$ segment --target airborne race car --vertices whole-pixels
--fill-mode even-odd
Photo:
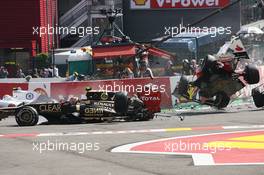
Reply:
[[[239,37],[233,37],[230,42],[226,43],[220,50],[218,54],[214,56],[210,55],[205,58],[201,67],[196,73],[196,81],[190,81],[186,76],[182,76],[178,85],[175,91],[176,95],[179,99],[184,98],[186,102],[192,101],[216,107],[220,109],[227,107],[230,101],[230,97],[242,89],[248,84],[256,84],[259,82],[260,78],[259,72],[256,66],[252,65],[246,65],[243,71],[237,69],[240,59],[249,59],[248,55]]]
[[[91,121],[111,121],[115,119],[123,119],[126,121],[145,121],[153,119],[155,113],[160,112],[160,92],[155,91],[154,93],[151,89],[147,92],[143,92],[130,98],[125,92],[111,92],[91,91],[91,89],[87,89],[86,98],[85,100],[80,100],[76,98],[72,98],[66,101],[56,102],[53,99],[46,97],[44,99],[42,95],[32,102],[20,104],[19,106],[14,107],[0,108],[0,120],[9,116],[15,116],[16,121],[19,126],[33,126],[37,124],[40,116],[42,116],[47,119],[49,123],[56,124],[70,124],[83,123]],[[153,88],[150,85],[149,88]]]

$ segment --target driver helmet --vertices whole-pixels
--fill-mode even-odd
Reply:
[[[184,59],[183,62],[185,64],[189,64],[189,60],[188,59]]]
[[[78,72],[74,72],[74,75],[77,76],[79,75]]]
[[[88,92],[92,90],[92,87],[88,86],[84,89]]]

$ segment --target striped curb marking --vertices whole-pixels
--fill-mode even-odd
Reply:
[[[194,165],[198,166],[205,165],[255,165],[264,164],[264,130],[253,130],[249,131],[242,131],[232,132],[218,133],[198,135],[178,137],[168,138],[148,141],[129,144],[117,147],[111,150],[111,152],[126,153],[134,153],[155,154],[178,155],[190,155],[193,159]]]

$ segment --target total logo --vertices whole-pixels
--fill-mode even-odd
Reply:
[[[131,0],[131,9],[166,9],[175,8],[179,9],[184,8],[218,8],[223,7],[229,4],[230,2],[230,0]]]
[[[158,97],[149,97],[143,96],[141,97],[142,101],[160,101],[160,98]]]

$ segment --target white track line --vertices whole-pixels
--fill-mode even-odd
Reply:
[[[90,135],[107,135],[124,134],[129,134],[146,133],[154,133],[167,132],[166,129],[151,129],[147,130],[145,129],[143,130],[130,130],[112,131],[104,131],[86,132],[71,132],[53,133],[45,133],[37,134],[37,137],[41,137],[56,136],[73,136]]]
[[[257,128],[255,129],[260,128],[264,128],[264,125],[242,125],[240,126],[223,126],[223,129],[227,130],[232,129],[252,129]]]
[[[156,129],[152,129],[132,130],[125,130],[113,131],[115,130],[109,131],[103,131],[83,132],[68,132],[40,133],[34,133],[33,135],[36,137],[50,137],[69,136],[80,136],[99,135],[109,135],[128,134],[134,134],[153,133],[170,133],[174,132],[193,131],[205,131],[222,130],[251,129],[259,129],[264,128],[264,125],[243,125],[239,126],[217,126],[197,127],[188,127],[174,128]],[[2,134],[1,133],[0,138],[7,137],[8,139],[9,135],[12,135],[12,137],[34,137],[32,136],[24,136],[18,133],[10,134],[6,133],[8,134]],[[19,136],[14,136],[17,134]]]
[[[35,136],[40,137],[44,137],[69,136],[74,136],[93,135],[108,135],[127,134],[133,134],[152,133],[156,133],[171,132],[190,131],[195,131],[196,126],[187,131],[188,127],[186,128],[176,128],[158,129],[152,129],[134,130],[129,130],[111,131],[104,131],[86,132],[70,132],[52,133],[44,133],[38,134]],[[264,125],[245,125],[241,126],[222,126],[222,129],[225,130],[244,129],[253,129],[264,128]],[[211,130],[206,127],[203,128],[205,128],[204,131],[209,131]],[[198,129],[201,131],[203,131],[203,129]],[[169,132],[169,129],[173,129],[171,130]],[[199,127],[197,127],[197,128],[201,128]]]

